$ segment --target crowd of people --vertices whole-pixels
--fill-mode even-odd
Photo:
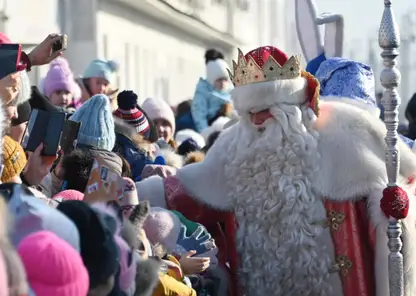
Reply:
[[[24,53],[31,65],[2,79],[0,83],[4,122],[3,153],[1,184],[3,197],[0,201],[1,218],[0,295],[74,295],[228,295],[229,282],[226,270],[218,265],[216,242],[204,226],[189,220],[177,211],[154,207],[139,197],[135,183],[154,175],[165,177],[175,174],[177,169],[189,164],[202,161],[205,154],[228,121],[237,116],[232,113],[230,94],[232,87],[223,54],[213,49],[206,52],[207,76],[198,83],[194,99],[181,103],[175,110],[162,99],[148,98],[140,105],[135,90],[120,90],[115,83],[118,67],[117,62],[98,59],[92,61],[81,76],[74,75],[67,60],[62,56],[62,52],[52,52],[52,45],[59,36],[51,34],[29,54]],[[28,136],[28,124],[34,109],[49,112],[64,112],[68,120],[81,123],[73,150],[67,154],[58,149],[55,157],[43,155],[43,143],[33,151],[25,151],[21,144]],[[93,203],[84,199],[95,161],[99,156],[104,165],[122,177],[122,199],[104,195]],[[38,86],[31,84],[27,72],[33,67],[49,63],[49,70]],[[5,34],[0,34],[0,44],[12,43]]]
[[[322,259],[320,247],[314,240],[327,227],[317,222],[323,209],[313,210],[321,195],[328,199],[324,204],[328,213],[337,213],[331,196],[338,202],[357,200],[356,196],[372,196],[374,187],[384,186],[385,172],[377,169],[384,164],[383,126],[374,88],[374,74],[369,66],[339,57],[311,61],[309,72],[303,71],[295,58],[290,58],[274,47],[260,47],[244,56],[241,51],[234,69],[228,66],[222,53],[214,49],[207,50],[205,55],[206,75],[197,82],[193,98],[171,107],[163,98],[148,98],[140,103],[135,90],[119,88],[116,84],[117,62],[100,59],[92,60],[80,77],[74,74],[62,51],[52,51],[52,45],[60,35],[50,35],[30,53],[22,53],[22,68],[0,80],[2,147],[0,197],[0,296],[36,295],[41,296],[142,296],[177,295],[181,296],[334,295],[385,296],[366,282],[360,294],[346,282],[324,276],[330,260]],[[66,153],[59,146],[55,156],[44,156],[44,142],[32,151],[25,151],[22,143],[30,136],[28,127],[34,109],[49,113],[64,112],[68,121],[81,123],[71,150]],[[414,154],[415,96],[405,111],[411,125],[400,141],[404,172],[399,171],[411,186],[413,166],[416,161]],[[49,70],[38,86],[31,84],[27,73],[31,68],[49,63]],[[346,217],[335,216],[328,226],[341,228]],[[368,263],[354,255],[355,261],[349,268],[360,268]],[[362,217],[363,229],[370,229],[373,221]],[[0,32],[0,45],[13,43]],[[329,160],[321,163],[313,160],[315,153]],[[348,161],[340,161],[333,151],[343,154]],[[332,105],[318,102],[318,98],[325,102],[337,101]],[[330,285],[340,293],[331,295]],[[344,171],[343,167],[355,172],[354,176]],[[333,238],[336,252],[339,238]],[[358,207],[348,211],[358,215]],[[386,225],[381,217],[376,225]],[[326,133],[328,124],[335,130]],[[345,266],[338,264],[340,275]],[[357,136],[368,131],[367,136]]]

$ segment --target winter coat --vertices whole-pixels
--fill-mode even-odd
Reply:
[[[207,80],[201,78],[197,84],[195,93],[192,102],[191,111],[197,132],[200,132],[208,127],[210,122],[218,115],[218,113],[223,106],[224,105],[231,103],[231,97],[230,92],[221,91],[217,91],[214,86],[210,84]]]

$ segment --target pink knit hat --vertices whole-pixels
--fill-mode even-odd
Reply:
[[[152,207],[150,212],[147,217],[144,223],[143,228],[149,241],[154,245],[160,244],[164,246],[170,253],[175,249],[181,229],[181,223],[178,217],[174,214],[168,210],[162,208],[156,207]]]
[[[75,80],[73,73],[72,73],[68,63],[65,59],[61,57],[60,59],[52,64],[43,82],[43,86],[46,96],[50,97],[54,91],[65,90],[71,93],[75,97],[79,95],[80,91],[79,87]]]
[[[166,101],[158,99],[148,98],[143,103],[141,107],[145,112],[148,117],[153,121],[157,120],[158,119],[163,119],[167,121],[171,126],[173,134],[175,133],[175,117],[173,111]]]
[[[31,234],[21,241],[18,247],[18,251],[26,270],[29,283],[36,295],[53,296],[51,295],[68,296],[83,296],[87,295],[89,288],[89,280],[88,273],[78,252],[67,243],[51,232],[47,231],[39,231]]]
[[[53,195],[53,199],[57,199],[61,201],[72,200],[78,200],[82,201],[84,198],[84,194],[76,190],[65,190],[58,193],[54,196]]]
[[[134,253],[127,243],[118,234],[114,238],[120,250],[120,272],[119,281],[120,289],[128,295],[134,295],[135,289],[135,280],[137,264]]]

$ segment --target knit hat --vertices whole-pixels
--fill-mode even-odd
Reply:
[[[14,216],[14,227],[11,236],[11,240],[14,246],[17,246],[23,238],[30,234],[38,231],[45,230],[53,232],[71,245],[75,249],[79,251],[80,249],[80,236],[76,227],[73,222],[57,210],[52,207],[47,205],[39,199],[33,196],[26,186],[22,185],[14,184],[8,189],[12,191],[8,203],[9,212]]]
[[[216,80],[223,78],[225,79],[229,79],[229,75],[227,69],[229,70],[230,68],[226,62],[222,59],[217,59],[213,61],[209,61],[206,65],[206,80],[212,85],[214,85]]]
[[[87,295],[89,288],[89,282],[88,273],[79,254],[73,247],[50,231],[39,231],[31,234],[22,240],[18,247],[18,251],[26,270],[29,283],[36,295],[46,295],[77,296]]]
[[[126,242],[126,241],[122,239],[119,235],[115,235],[115,240],[120,250],[120,274],[119,281],[120,289],[124,292],[129,294],[127,295],[134,295],[135,285],[136,267],[137,263],[133,251]]]
[[[90,282],[90,288],[93,289],[107,281],[109,277],[116,274],[119,268],[119,251],[114,239],[116,228],[115,221],[114,225],[107,219],[103,219],[102,215],[92,208],[85,202],[72,200],[62,202],[58,205],[57,209],[66,215],[74,222],[78,229],[80,237],[81,252],[81,256],[89,274]]]
[[[68,62],[64,58],[60,57],[58,62],[55,62],[50,68],[47,74],[43,83],[44,88],[46,96],[50,97],[54,91],[64,90],[70,92],[74,96],[80,93],[79,87],[75,80],[74,76],[69,67]]]
[[[196,141],[190,138],[190,139],[185,140],[181,145],[180,144],[177,150],[179,155],[185,156],[190,153],[192,152],[199,151],[201,150],[203,146],[202,147],[197,144]]]
[[[84,197],[84,194],[76,190],[65,190],[56,194],[53,198],[53,199],[62,201],[67,200],[78,200],[82,201]]]
[[[28,122],[30,117],[31,111],[31,107],[29,101],[25,101],[25,102],[17,106],[17,111],[18,117],[11,120],[11,125],[13,126],[17,126],[23,123]]]
[[[157,119],[163,119],[170,123],[174,135],[175,132],[175,117],[173,112],[171,108],[166,102],[166,101],[158,99],[157,99],[150,98],[146,99],[142,105],[143,110],[144,110],[151,120],[154,121]]]
[[[375,85],[374,74],[370,66],[355,61],[342,58],[330,58],[322,63],[317,71],[315,76],[319,81],[321,86],[320,91],[321,99],[324,100],[326,96],[331,96],[335,97],[348,98],[363,103],[372,108],[377,108],[378,110],[375,94]]]
[[[1,177],[1,182],[6,183],[11,181],[14,176],[19,176],[25,167],[27,162],[26,156],[24,151],[21,145],[10,137],[5,135],[3,138],[3,164],[4,166]]]
[[[132,91],[123,91],[117,95],[118,109],[114,113],[114,115],[122,119],[131,126],[135,127],[137,132],[147,138],[149,137],[150,129],[149,123],[147,119],[141,111],[137,107],[138,103],[137,102],[138,98],[136,94]]]
[[[115,144],[115,130],[114,121],[111,112],[110,102],[107,96],[100,94],[94,96],[83,104],[70,118],[70,120],[82,123],[77,140],[79,144],[94,146],[110,151],[112,150]]]
[[[120,205],[123,206],[131,206],[138,205],[139,203],[138,195],[134,181],[130,178],[124,177],[123,180],[124,184],[123,197],[120,201]]]
[[[205,145],[205,140],[200,134],[193,130],[189,129],[185,129],[177,132],[177,133],[175,136],[175,141],[178,146],[179,146],[185,141],[189,139],[193,139],[196,143],[198,147],[204,147]]]
[[[150,212],[147,217],[144,223],[143,227],[150,242],[154,245],[160,244],[164,246],[170,252],[174,250],[176,246],[181,229],[181,223],[179,219],[176,215],[169,211],[165,209],[157,207],[152,207]]]
[[[109,61],[101,59],[94,59],[89,65],[85,71],[83,77],[87,79],[96,77],[97,78],[103,78],[107,80],[110,84],[114,84],[115,80],[115,74],[118,70],[119,67],[116,61]]]

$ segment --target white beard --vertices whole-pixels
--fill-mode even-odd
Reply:
[[[331,295],[330,286],[327,280],[329,275],[330,259],[324,249],[316,240],[323,230],[321,225],[314,225],[310,223],[325,220],[326,216],[321,199],[314,193],[308,175],[318,173],[317,133],[310,128],[315,118],[307,108],[302,110],[295,106],[284,105],[270,109],[277,121],[266,122],[266,129],[261,133],[252,126],[248,119],[243,116],[241,120],[241,135],[231,141],[227,155],[234,155],[225,168],[226,183],[232,190],[228,196],[233,199],[238,227],[236,242],[240,260],[240,280],[245,295],[255,296],[273,295],[278,296],[291,295],[296,296],[301,295],[320,296]]]

